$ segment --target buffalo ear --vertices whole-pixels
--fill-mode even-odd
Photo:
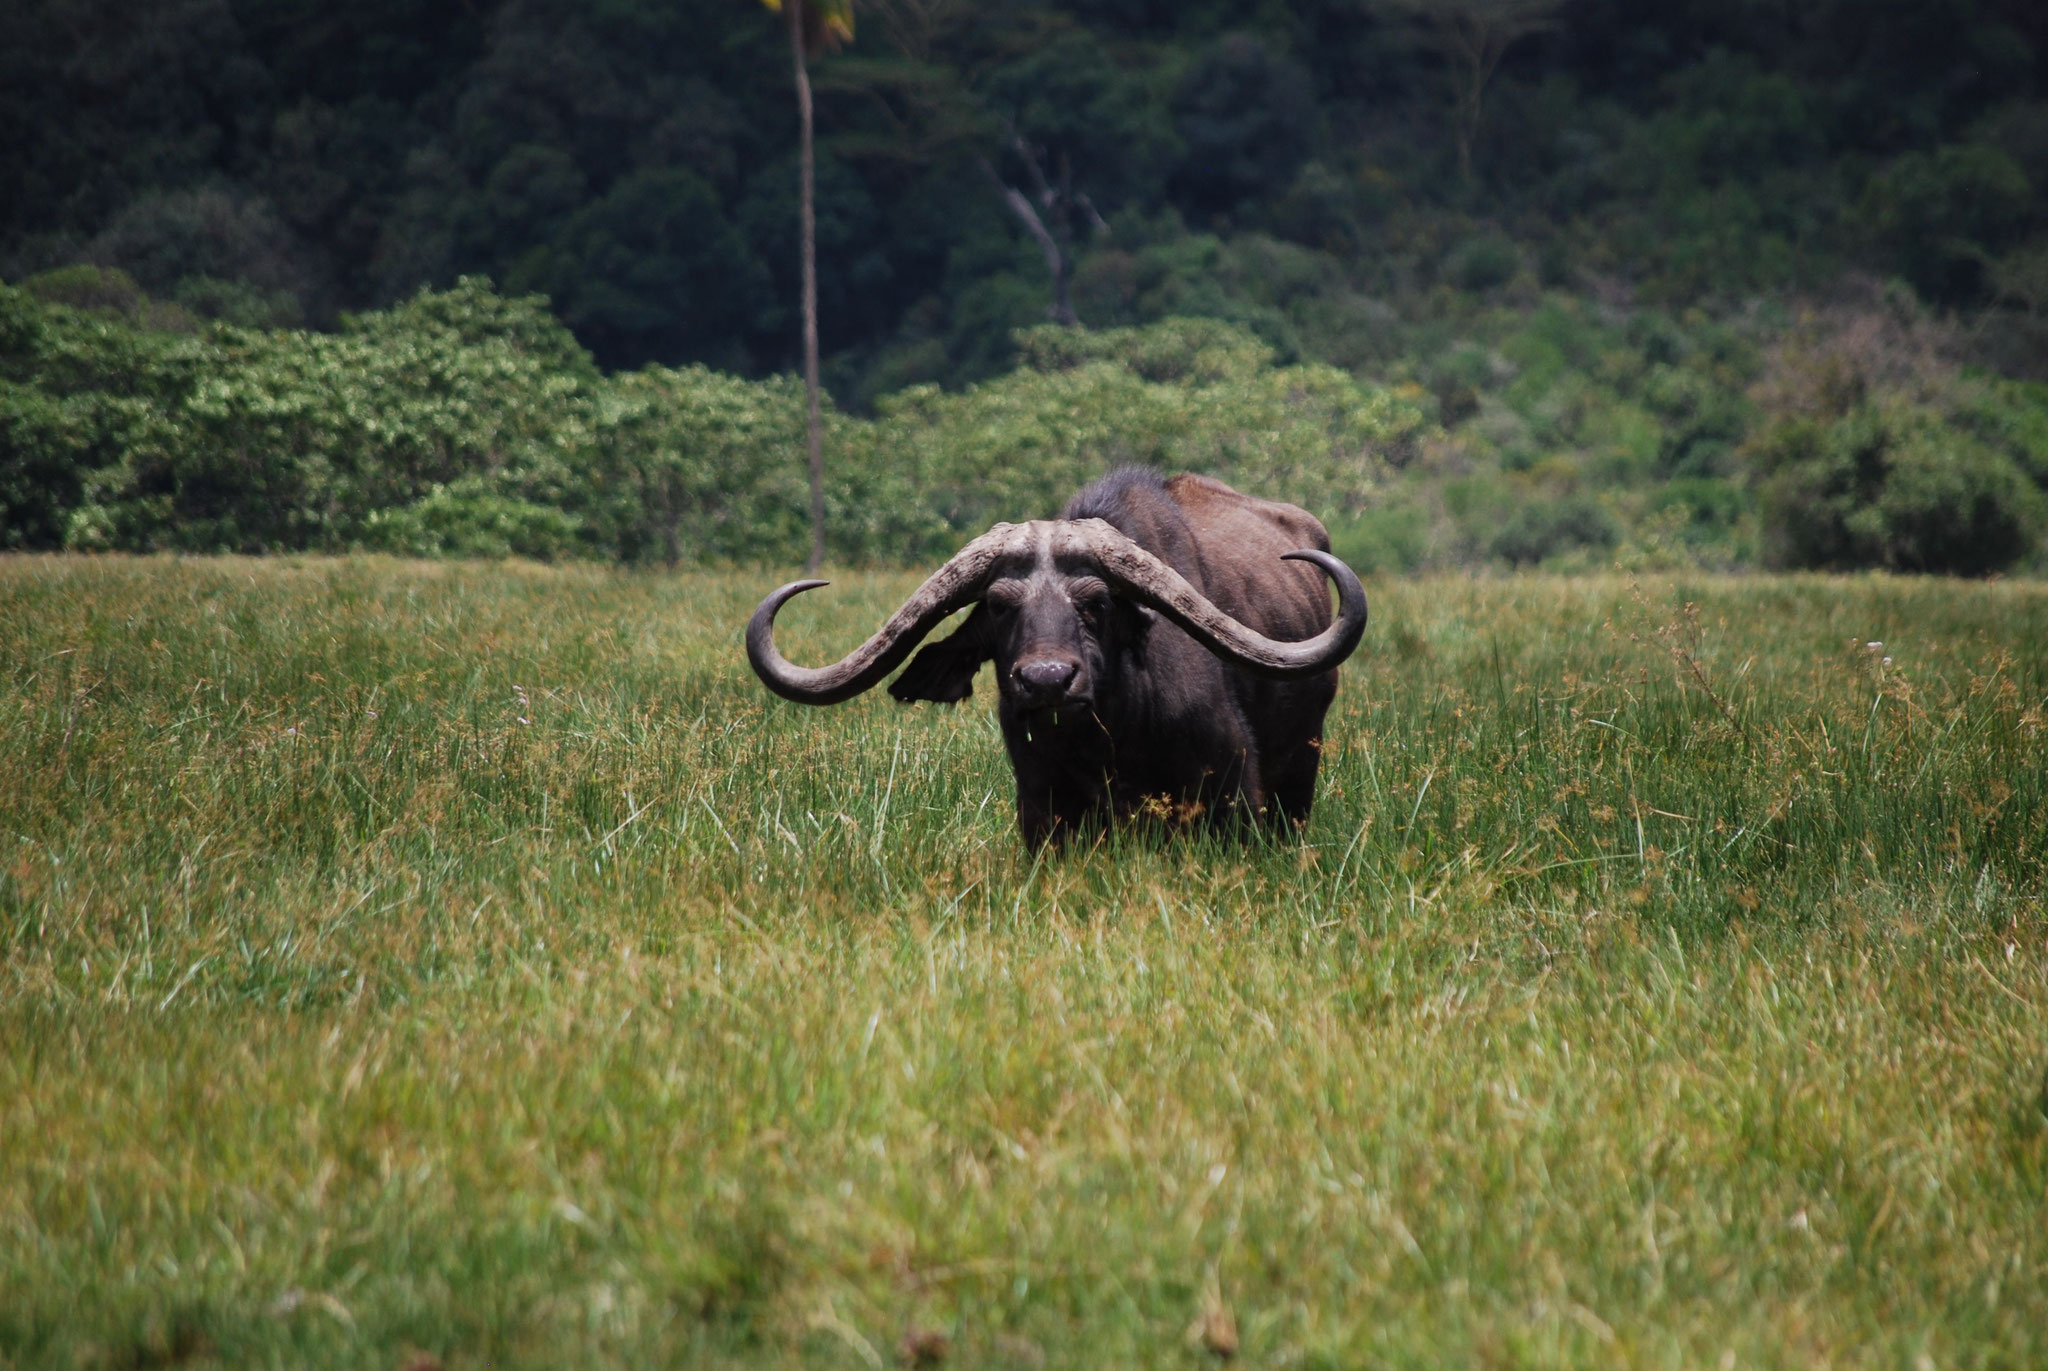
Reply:
[[[948,637],[923,647],[888,687],[890,695],[902,702],[927,701],[953,704],[970,697],[972,681],[981,664],[994,656],[994,635],[991,617],[985,604],[977,604],[959,628]]]
[[[1135,660],[1142,663],[1145,658],[1152,630],[1161,620],[1161,616],[1149,606],[1118,597],[1114,602],[1120,622],[1122,648]]]

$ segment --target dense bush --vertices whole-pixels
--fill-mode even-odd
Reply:
[[[583,461],[600,378],[588,359],[536,300],[506,300],[471,280],[444,294],[421,296],[393,310],[351,320],[336,334],[220,328],[175,350],[192,371],[192,384],[163,399],[164,442],[127,449],[94,469],[66,536],[74,547],[253,551],[384,546],[423,553],[468,551],[497,544],[476,529],[525,527],[510,544],[527,553],[567,551],[560,538],[530,532],[549,523],[530,511],[550,508],[575,524],[590,496]]]
[[[1308,505],[1368,570],[1505,562],[1737,565],[1756,557],[1760,520],[1767,555],[1782,564],[1979,573],[2015,565],[2038,546],[2048,468],[2048,389],[1957,373],[1921,320],[1862,303],[1768,340],[1756,327],[1642,311],[1609,316],[1562,299],[1476,318],[1416,364],[1417,381],[1377,387],[1328,364],[1293,362],[1249,329],[1204,317],[1093,331],[1040,326],[1015,335],[1015,369],[957,391],[916,384],[879,400],[871,418],[826,409],[828,551],[841,562],[930,560],[996,521],[1051,516],[1081,484],[1122,464],[1208,471],[1250,492]],[[87,309],[0,287],[0,547],[194,551],[379,550],[430,556],[586,557],[661,562],[797,561],[806,547],[802,389],[788,377],[756,382],[696,366],[604,374],[537,297],[505,297],[473,279],[320,333],[183,322],[184,333],[150,327],[151,305],[103,281],[69,283]]]
[[[1802,322],[1774,347],[1754,395],[1765,416],[1742,449],[1759,497],[1767,559],[1784,566],[1869,567],[1976,574],[2004,570],[2024,560],[2041,542],[2048,471],[2048,417],[2039,388],[1965,373],[1949,359],[1946,335],[1907,298],[1881,294],[1833,303]]]
[[[1982,293],[1984,262],[2025,235],[2032,210],[2032,188],[2023,169],[2000,148],[1978,144],[1963,144],[1906,153],[1870,180],[1862,212],[1891,253],[1896,268],[1925,296],[1946,304],[1976,299]]]
[[[1613,516],[1591,497],[1579,495],[1550,500],[1535,501],[1518,506],[1491,540],[1489,550],[1495,556],[1517,566],[1539,563],[1560,554],[1581,549],[1614,547],[1621,533]]]
[[[1081,483],[1126,464],[1206,471],[1254,493],[1306,503],[1335,516],[1356,513],[1427,427],[1420,407],[1394,393],[1362,385],[1346,373],[1321,365],[1275,366],[1270,349],[1245,332],[1211,320],[1173,320],[1147,328],[1087,333],[1042,326],[1019,337],[1023,366],[954,395],[923,386],[887,400],[872,431],[873,442],[915,472],[940,518],[955,532],[984,527],[995,520],[1050,516]]]
[[[2008,456],[1947,426],[1926,406],[1867,405],[1837,419],[1792,421],[1776,426],[1759,441],[1759,457],[1766,473],[1762,491],[1768,551],[1780,565],[1832,568],[1870,567],[1978,575],[2004,569],[2030,554],[2039,539],[2043,516],[2042,494]]]
[[[1472,236],[1457,244],[1446,258],[1443,269],[1446,279],[1467,291],[1484,291],[1506,284],[1520,268],[1520,258],[1514,244],[1496,232]]]
[[[131,326],[121,317],[127,311],[91,312],[41,304],[26,292],[0,287],[0,548],[36,548],[62,545],[79,510],[95,495],[104,474],[129,461],[149,462],[181,440],[168,414],[194,385],[198,374],[185,340],[175,335]]]
[[[391,509],[370,511],[364,519],[358,540],[363,547],[412,555],[497,558],[517,556],[550,561],[589,547],[582,524],[567,511],[506,494],[481,477],[465,477],[449,485],[437,484],[419,499]]]
[[[698,367],[603,375],[537,298],[509,299],[468,280],[324,334],[217,326],[197,337],[154,333],[0,288],[0,513],[6,546],[149,551],[387,550],[420,555],[604,556],[633,560],[794,560],[804,549],[803,392],[791,379],[751,382]],[[1049,515],[1091,477],[1128,463],[1211,471],[1253,490],[1343,512],[1363,507],[1394,454],[1414,443],[1425,425],[1418,407],[1326,366],[1277,366],[1267,345],[1216,321],[1180,321],[1095,334],[1044,328],[1021,338],[1022,368],[959,393],[918,386],[890,399],[875,420],[828,414],[828,527],[833,555],[850,561],[937,556],[995,520]]]

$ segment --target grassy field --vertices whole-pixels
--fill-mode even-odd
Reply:
[[[877,696],[823,712],[771,701],[744,669],[737,631],[773,574],[635,576],[599,570],[336,561],[0,560],[0,1366],[1135,1366],[1464,1367],[2037,1367],[2048,1363],[2048,586],[1875,579],[1526,579],[1378,583],[1366,643],[1344,674],[1316,818],[1298,845],[1160,844],[1135,834],[1037,865],[1022,854],[986,683],[966,707],[903,709]],[[786,612],[785,648],[807,662],[856,642],[914,578],[851,575]]]

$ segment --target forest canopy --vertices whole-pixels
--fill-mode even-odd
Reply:
[[[2047,305],[2048,111],[2039,71],[2048,13],[2026,0],[1679,0],[1311,0],[1295,4],[863,0],[856,42],[817,63],[822,321],[842,399],[924,379],[956,383],[1007,365],[1010,331],[1042,319],[1048,300],[1040,253],[994,186],[1029,188],[1036,173],[1071,190],[1080,317],[1098,327],[1187,313],[1235,316],[1279,344],[1355,365],[1363,345],[1335,323],[1300,317],[1270,281],[1219,279],[1215,258],[1251,234],[1300,250],[1350,289],[1392,304],[1417,291],[1504,285],[1525,270],[1551,285],[1597,285],[1670,307],[1825,285],[1847,267],[1899,278],[1941,308]],[[795,124],[783,34],[760,7],[724,0],[477,0],[461,5],[291,0],[20,0],[0,20],[0,274],[11,280],[81,260],[124,269],[151,294],[235,323],[321,324],[480,273],[515,293],[540,292],[606,367],[699,362],[750,376],[790,369],[795,353]],[[1479,91],[1453,29],[1491,24],[1497,64]]]

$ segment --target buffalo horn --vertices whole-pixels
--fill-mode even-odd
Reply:
[[[1180,575],[1106,522],[1086,519],[1069,525],[1072,549],[1099,565],[1104,581],[1174,622],[1218,657],[1256,675],[1283,680],[1313,677],[1336,667],[1354,651],[1367,623],[1367,600],[1359,579],[1343,562],[1326,552],[1308,549],[1283,554],[1283,559],[1309,561],[1322,569],[1338,586],[1339,605],[1333,622],[1317,636],[1295,642],[1276,641],[1254,631],[1221,610]]]
[[[775,648],[772,633],[774,619],[781,606],[800,593],[829,584],[822,580],[800,580],[780,587],[765,598],[749,621],[746,638],[749,661],[762,682],[774,693],[798,703],[825,705],[841,702],[868,690],[888,674],[948,615],[978,600],[985,591],[998,558],[1011,547],[1022,530],[1011,524],[998,524],[966,546],[926,580],[871,638],[838,662],[822,668],[802,668],[789,663]]]

